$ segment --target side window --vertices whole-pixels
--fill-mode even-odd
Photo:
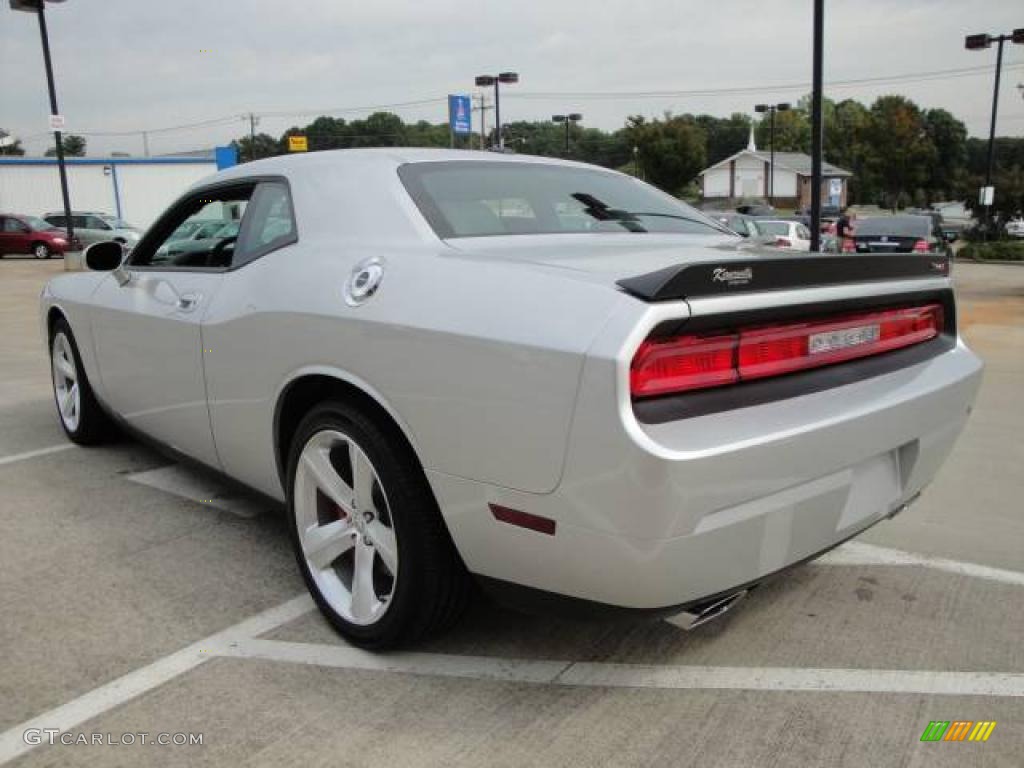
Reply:
[[[248,220],[248,211],[255,184],[244,185],[201,192],[178,207],[171,216],[160,222],[152,240],[147,236],[146,241],[133,251],[130,262],[132,266],[223,269],[231,266],[242,250],[237,245],[241,230]],[[202,237],[182,239],[177,233],[183,228],[201,230]]]
[[[800,239],[809,240],[810,238],[810,232],[804,225],[800,224],[797,228],[797,232]]]
[[[2,231],[8,233],[18,233],[23,231],[16,219],[10,218],[1,218],[0,222],[2,222]]]
[[[67,225],[65,216],[62,215],[58,216],[50,216],[45,219],[52,227],[58,228],[65,229]]]
[[[296,241],[296,226],[288,187],[284,182],[260,182],[251,200],[239,239],[236,258],[232,266],[244,264],[266,253]]]
[[[90,217],[74,215],[72,218],[73,227],[76,229],[89,229],[91,228],[88,223]]]
[[[85,228],[99,230],[109,230],[111,229],[110,225],[98,217],[94,216],[87,216],[85,219]]]

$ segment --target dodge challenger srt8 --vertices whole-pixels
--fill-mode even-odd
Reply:
[[[377,648],[410,643],[455,621],[474,580],[509,601],[561,610],[669,616],[692,626],[720,614],[765,577],[824,552],[905,507],[934,476],[969,416],[982,365],[959,337],[948,262],[938,254],[798,254],[756,251],[712,219],[630,176],[580,163],[462,151],[388,148],[326,152],[261,160],[218,173],[188,190],[128,252],[118,243],[93,244],[85,256],[89,271],[54,278],[43,291],[41,311],[59,417],[70,439],[89,445],[123,428],[287,504],[290,531],[301,574],[324,615],[351,642]],[[187,249],[163,247],[181,226],[223,221],[219,234]]]

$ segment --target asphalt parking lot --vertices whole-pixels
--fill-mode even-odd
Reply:
[[[479,600],[458,628],[413,653],[371,655],[348,648],[313,610],[291,557],[282,517],[262,504],[130,441],[91,450],[70,446],[61,433],[51,399],[48,363],[37,324],[36,299],[45,280],[62,270],[61,262],[4,259],[0,266],[0,765],[370,766],[592,765],[813,766],[1019,766],[1024,760],[1024,393],[1024,267],[956,264],[964,336],[987,363],[985,382],[970,424],[937,481],[911,509],[823,559],[771,581],[723,619],[688,634],[666,622],[625,625],[526,617]],[[988,742],[921,743],[922,732],[930,721],[996,721]],[[202,744],[142,745],[140,734],[201,734]],[[48,745],[42,729],[59,729],[103,744]]]

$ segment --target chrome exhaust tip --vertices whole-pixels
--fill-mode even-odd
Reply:
[[[665,618],[666,621],[684,630],[689,631],[720,617],[750,593],[748,589],[744,589],[724,597],[715,599],[706,603],[694,606],[689,610]]]

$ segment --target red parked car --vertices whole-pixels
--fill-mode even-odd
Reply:
[[[79,250],[81,246],[76,237],[69,247],[66,232],[51,225],[41,218],[15,214],[0,214],[0,257],[6,254],[32,254],[38,259],[47,259],[54,255],[62,257],[67,250]]]

